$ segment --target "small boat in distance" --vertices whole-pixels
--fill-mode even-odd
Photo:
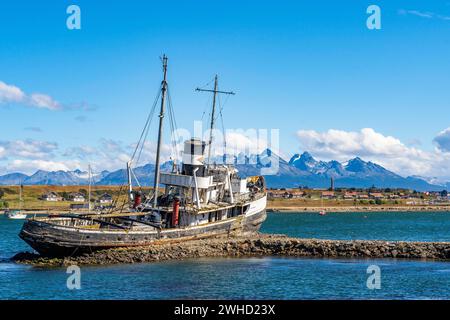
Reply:
[[[5,211],[5,216],[10,219],[26,219],[27,217],[27,215],[26,214],[21,212],[21,210],[7,210],[9,211]]]
[[[5,214],[6,217],[10,219],[26,219],[27,217],[27,215],[26,214],[22,212],[22,193],[23,185],[20,185],[19,190],[19,209],[17,210],[6,210],[4,214]]]
[[[323,208],[320,212],[319,210],[319,215],[323,216],[326,215],[326,210],[324,209]],[[323,196],[321,199],[321,206],[322,208],[324,207],[323,202]]]

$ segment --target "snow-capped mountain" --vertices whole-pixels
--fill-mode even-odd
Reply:
[[[5,185],[20,185],[28,176],[22,173],[9,173],[0,177],[0,184]]]
[[[265,149],[262,153],[249,155],[242,154],[212,157],[211,162],[219,164],[225,162],[234,163],[242,177],[264,174],[268,187],[290,187],[307,186],[311,188],[326,188],[330,186],[330,179],[334,178],[334,187],[356,187],[365,188],[373,186],[385,188],[405,188],[419,190],[442,190],[450,185],[446,183],[417,176],[403,177],[371,161],[367,162],[358,157],[351,159],[345,163],[341,163],[335,160],[327,161],[316,160],[310,153],[295,154],[288,162],[269,149]],[[20,173],[12,173],[0,176],[0,185],[16,185],[22,183],[26,185],[88,185],[88,173],[80,170],[70,171],[47,171],[39,170],[30,176]],[[93,183],[100,185],[119,185],[127,183],[127,173],[125,169],[110,172],[106,171],[93,175]],[[148,186],[153,184],[155,168],[154,164],[146,164],[133,170],[140,184]],[[162,171],[172,171],[173,162],[169,161],[162,164]]]
[[[2,176],[0,176],[0,185],[16,185],[20,184],[29,185],[87,185],[89,182],[89,176],[88,172],[79,170],[69,171],[64,171],[60,170],[56,171],[51,171],[39,170],[30,176],[20,173],[13,173]],[[92,174],[92,182],[95,183],[101,180],[105,176],[109,174],[108,170],[100,172],[102,173]]]
[[[313,158],[309,153],[305,151],[302,155],[296,154],[290,159],[289,164],[301,170],[303,170],[313,172],[320,171],[320,169],[325,167],[326,163],[322,161],[318,161]]]

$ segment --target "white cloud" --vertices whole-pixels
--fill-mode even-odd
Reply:
[[[212,151],[212,155],[219,156],[226,154],[233,155],[244,154],[248,156],[260,153],[266,149],[269,148],[278,154],[280,153],[279,146],[278,136],[273,134],[270,130],[260,129],[262,130],[254,129],[249,129],[245,130],[241,129],[227,129],[225,133],[225,142],[223,138],[223,133],[218,130],[215,130]],[[205,142],[209,140],[208,131],[203,138]],[[226,141],[226,151],[225,148],[225,143]]]
[[[433,140],[433,142],[437,145],[438,149],[444,152],[450,152],[450,128],[447,128],[439,133]]]
[[[408,10],[402,9],[397,12],[402,15],[411,15],[423,18],[429,19],[436,18],[442,20],[450,20],[450,16],[446,16],[444,15],[438,14],[431,12],[425,12],[417,10]]]
[[[253,154],[257,154],[268,148],[269,144],[266,138],[261,136],[257,134],[256,129],[254,133],[250,132],[227,132],[226,135],[227,154],[237,154],[243,152],[248,155]]]
[[[5,158],[11,157],[15,158],[38,159],[45,158],[53,155],[53,153],[57,148],[57,144],[53,142],[40,141],[31,139],[26,140],[0,141],[0,159]]]
[[[358,131],[347,131],[331,129],[325,132],[319,132],[312,130],[301,130],[296,133],[300,143],[301,148],[310,152],[317,157],[327,160],[334,159],[340,161],[344,161],[357,156],[361,157],[379,164],[397,173],[405,176],[409,175],[438,176],[450,176],[450,154],[447,155],[437,149],[432,151],[424,151],[414,147],[408,147],[397,138],[390,136],[386,136],[377,132],[371,128],[365,128]]]
[[[14,102],[18,102],[23,101],[26,96],[24,92],[19,88],[13,85],[9,85],[1,81],[0,82],[0,103]]]
[[[358,131],[348,131],[332,129],[322,132],[311,130],[301,130],[296,133],[302,150],[311,152],[315,157],[325,160],[337,160],[343,162],[357,156],[367,161],[372,161],[381,165],[394,172],[404,176],[413,175],[419,175],[429,177],[450,178],[450,128],[441,131],[434,140],[437,148],[427,151],[407,145],[395,137],[383,135],[371,128],[364,128]],[[86,170],[88,163],[92,166],[95,172],[125,168],[126,162],[130,160],[136,144],[127,144],[123,142],[109,139],[100,139],[96,145],[83,145],[61,150],[56,143],[52,142],[28,139],[26,140],[0,141],[0,168],[9,172],[16,171],[31,173],[38,169],[47,170],[70,170],[79,169]],[[249,135],[244,132],[234,132],[227,135],[227,144],[233,152],[258,153],[268,147],[266,138]],[[143,149],[139,163],[134,165],[141,165],[154,162],[157,144],[153,141],[147,141]],[[164,144],[162,151],[162,161],[166,161],[173,156],[171,144]],[[183,145],[181,142],[178,146],[178,151],[182,151]],[[176,159],[181,160],[180,156]]]
[[[86,170],[90,163],[95,173],[104,170],[110,171],[125,168],[130,158],[135,146],[111,139],[101,139],[95,146],[84,145],[68,148],[64,150],[59,150],[58,144],[51,142],[28,139],[26,140],[0,141],[0,168],[1,174],[14,171],[20,171],[28,174],[33,173],[37,170],[72,170],[79,169]],[[143,148],[139,163],[136,165],[142,165],[154,162],[156,151],[156,143],[148,141]],[[162,148],[162,152],[161,161],[166,161],[170,159],[171,155],[171,146],[165,143]]]
[[[20,103],[28,105],[32,107],[41,108],[52,110],[58,110],[62,108],[62,105],[50,96],[46,94],[38,93],[33,93],[29,96],[25,93],[18,87],[13,85],[6,84],[5,82],[0,81],[0,104],[9,103]]]
[[[140,153],[139,163],[137,165],[146,164],[150,162],[153,163],[156,159],[157,143],[153,141],[146,141],[142,150],[138,149],[135,156],[135,162],[137,161]],[[177,147],[178,155],[175,155],[175,150],[172,150],[172,146],[169,144],[163,144],[161,148],[161,153],[160,157],[161,161],[167,161],[172,158],[177,159],[181,162],[181,153],[183,149],[183,145],[178,143]],[[127,152],[122,148],[122,160],[129,161],[136,147],[136,144],[131,144],[127,146]],[[125,160],[127,156],[129,160]]]
[[[69,157],[82,159],[86,159],[92,156],[98,155],[98,149],[95,148],[90,146],[76,146],[78,147],[73,147],[66,150],[63,154],[64,157]]]
[[[31,105],[39,108],[43,108],[51,110],[56,110],[61,109],[61,107],[60,103],[56,101],[51,97],[47,95],[43,94],[36,93],[31,95],[30,98]]]
[[[417,149],[407,147],[399,140],[391,136],[385,136],[376,132],[370,128],[364,128],[357,132],[353,132],[331,129],[322,133],[312,130],[301,130],[296,133],[301,143],[306,149],[315,151],[318,155],[336,157],[334,156],[346,157],[354,155],[365,156],[377,155],[387,157],[395,157],[401,153],[409,153],[417,155],[421,152]]]
[[[100,139],[95,147],[86,145],[78,146],[66,149],[62,154],[63,157],[79,161],[82,164],[81,168],[86,168],[89,163],[92,167],[95,172],[105,170],[114,170],[126,168],[126,164],[130,159],[135,148],[135,144],[126,144],[121,141],[110,139]],[[134,163],[134,166],[146,164],[155,160],[156,148],[156,143],[147,141],[141,153],[139,164]],[[169,160],[171,147],[168,145],[163,145],[161,161]]]
[[[38,160],[31,160],[15,159],[7,164],[6,169],[9,172],[20,172],[28,174],[32,174],[38,170],[53,171],[63,170],[64,171],[74,170],[80,167],[80,163],[76,161],[60,161]]]

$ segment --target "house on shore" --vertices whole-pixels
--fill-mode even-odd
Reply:
[[[83,194],[79,193],[70,193],[67,198],[68,201],[77,202],[85,202],[86,200],[85,196]]]
[[[322,199],[334,199],[335,197],[335,192],[333,191],[322,191],[321,196]]]
[[[98,198],[98,202],[102,204],[111,204],[113,201],[112,196],[109,194],[105,193]]]
[[[292,198],[297,199],[302,198],[306,195],[305,192],[301,191],[295,191],[293,190],[287,193],[289,193],[289,198]]]
[[[358,192],[354,191],[347,191],[346,193],[345,191],[343,198],[347,200],[352,200],[358,198]]]
[[[297,199],[301,198],[305,196],[305,192],[303,191],[299,191],[294,189],[292,190],[272,190],[268,191],[268,199]]]
[[[41,194],[40,200],[46,201],[50,201],[54,202],[56,201],[60,201],[63,199],[55,192],[48,192],[42,195]]]
[[[267,195],[269,200],[272,199],[277,199],[288,198],[288,192],[285,190],[270,190]]]
[[[371,199],[382,199],[386,197],[381,193],[373,192],[375,193],[370,193],[369,196]]]

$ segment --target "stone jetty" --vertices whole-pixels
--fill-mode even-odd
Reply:
[[[335,240],[303,239],[277,235],[263,235],[259,234],[251,237],[223,238],[215,239],[194,240],[180,243],[170,243],[156,244],[143,247],[108,249],[78,256],[62,258],[48,258],[30,253],[19,253],[11,259],[19,263],[31,264],[37,266],[65,266],[74,264],[81,265],[99,265],[123,263],[136,263],[209,257],[246,257],[269,256],[337,258],[396,258],[442,260],[450,260],[450,242],[411,242],[356,240],[351,241]]]

